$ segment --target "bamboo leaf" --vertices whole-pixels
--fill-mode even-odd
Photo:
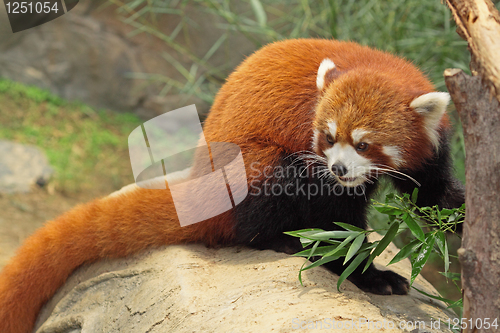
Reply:
[[[411,198],[411,202],[415,204],[416,204],[418,195],[418,188],[415,188],[412,193]]]
[[[301,268],[301,271],[303,271],[319,266],[332,261],[339,259],[342,255],[339,254],[335,256],[325,257],[322,258],[305,267],[306,268]]]
[[[441,301],[442,301],[448,304],[451,304],[456,303],[453,300],[447,299],[440,296],[436,296],[436,295],[429,294],[415,287],[412,287],[416,290],[422,294],[433,299],[435,299]]]
[[[344,261],[344,265],[356,254],[361,247],[365,239],[365,235],[360,233],[352,243],[348,251]]]
[[[388,206],[374,206],[375,209],[381,213],[389,215],[400,215],[404,213],[402,210],[396,207]]]
[[[377,246],[373,252],[371,253],[370,257],[364,267],[363,272],[366,271],[366,270],[373,261],[376,256],[380,255],[383,251],[392,241],[396,235],[398,231],[399,227],[399,223],[395,222],[390,226],[390,227],[386,234],[379,242]]]
[[[460,281],[461,279],[461,273],[457,273],[449,272],[446,273],[442,272],[438,272],[447,278],[452,280],[453,281]]]
[[[316,249],[314,253],[315,256],[325,256],[330,252],[334,250],[339,246],[337,245],[333,245],[329,246],[321,246]],[[293,256],[304,257],[308,257],[311,252],[312,249],[307,249],[300,252],[293,254]],[[346,254],[348,250],[344,249],[344,251],[340,251],[340,253],[339,253],[341,256]]]
[[[393,258],[389,263],[388,265],[390,265],[398,262],[406,258],[413,253],[423,244],[420,240],[416,239],[415,239],[409,243],[402,248],[401,249]]]
[[[445,274],[448,272],[450,263],[448,249],[445,234],[440,230],[436,232],[436,242],[443,258],[444,262]]]
[[[321,229],[314,229],[308,228],[310,229],[303,229],[295,231],[284,232],[284,234],[285,234],[296,237],[301,237],[303,236],[299,235],[305,232],[314,231],[324,231]]]
[[[422,229],[418,223],[412,218],[410,214],[406,213],[400,218],[406,223],[413,235],[422,242],[425,242],[425,235]]]
[[[351,235],[348,237],[342,242],[333,250],[325,255],[325,257],[332,256],[336,254],[339,251],[345,248],[345,246],[353,240],[355,236],[353,235]]]
[[[427,261],[432,251],[431,251],[435,241],[435,238],[433,234],[428,234],[426,238],[425,243],[421,248],[418,254],[412,261],[412,271],[410,285],[412,285],[415,279],[419,274]]]
[[[366,232],[366,230],[352,225],[347,223],[337,222],[333,222],[337,225],[347,230],[352,231],[362,232]]]
[[[369,251],[365,251],[358,254],[345,270],[343,272],[340,276],[337,283],[337,288],[340,293],[340,286],[345,279],[349,277],[354,270],[367,258],[370,253]]]

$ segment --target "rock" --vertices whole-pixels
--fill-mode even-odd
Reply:
[[[62,332],[244,332],[289,332],[299,328],[305,329],[320,325],[345,325],[337,332],[368,331],[367,325],[382,325],[386,332],[450,332],[443,321],[438,329],[429,327],[439,319],[445,321],[454,315],[441,304],[413,290],[406,296],[383,296],[364,293],[347,280],[341,287],[341,293],[336,290],[337,276],[320,267],[305,272],[303,276],[304,286],[298,282],[298,271],[305,259],[269,251],[260,251],[244,248],[208,249],[201,245],[185,245],[153,250],[125,259],[103,261],[79,268],[44,308],[37,323],[37,333]],[[390,266],[393,270],[407,277],[411,271],[409,261],[404,261]],[[414,285],[427,293],[436,294],[434,288],[419,276]],[[387,262],[397,252],[392,244],[378,263]]]
[[[1,140],[0,141],[0,193],[14,193],[19,192],[24,193],[29,192],[32,185],[37,184],[41,186],[46,184],[53,172],[53,170],[50,166],[44,153],[37,147]]]

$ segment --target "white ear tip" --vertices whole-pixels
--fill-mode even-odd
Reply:
[[[424,125],[430,141],[437,150],[439,147],[439,135],[438,130],[442,116],[445,114],[447,106],[450,100],[450,94],[443,92],[432,92],[420,96],[416,98],[410,103],[410,107],[420,114],[421,114],[424,120]]]
[[[327,58],[325,58],[321,63],[318,69],[317,76],[316,84],[318,89],[321,90],[323,89],[325,82],[325,76],[328,71],[335,68],[336,67],[334,63],[331,59]]]
[[[414,108],[420,113],[424,112],[428,112],[438,110],[444,111],[449,103],[450,101],[450,95],[445,92],[432,92],[420,96],[416,98],[410,103],[410,107]]]

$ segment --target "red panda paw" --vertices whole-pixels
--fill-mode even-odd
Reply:
[[[382,271],[377,269],[373,268],[368,270],[363,274],[354,278],[350,279],[357,287],[366,292],[382,295],[404,295],[408,294],[410,286],[408,280],[398,274],[391,271]]]

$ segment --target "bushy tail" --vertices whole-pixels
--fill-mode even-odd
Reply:
[[[125,194],[101,199],[76,207],[71,211],[48,223],[28,239],[0,274],[0,333],[28,333],[32,330],[39,311],[42,306],[66,280],[73,270],[82,264],[106,257],[122,257],[142,250],[148,247],[199,241],[215,242],[214,235],[206,236],[207,231],[214,228],[206,223],[200,223],[185,227],[180,227],[169,191],[137,189]]]

